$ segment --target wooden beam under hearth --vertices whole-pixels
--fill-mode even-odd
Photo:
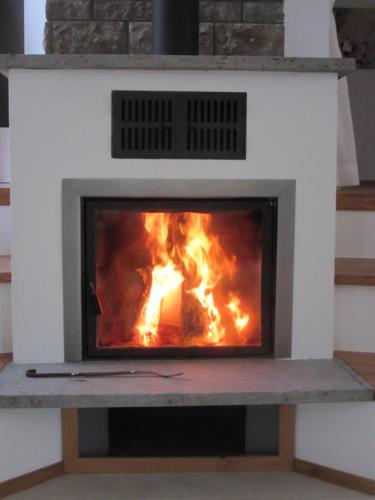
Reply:
[[[130,458],[110,457],[100,457],[80,458],[79,453],[79,440],[78,409],[62,409],[62,424],[63,460],[65,473],[151,473],[214,472],[248,472],[281,471],[292,470],[294,459],[295,405],[280,405],[279,422],[279,455],[267,456],[198,457],[134,457]]]

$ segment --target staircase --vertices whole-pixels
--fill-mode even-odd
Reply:
[[[11,323],[11,271],[10,266],[11,240],[10,188],[8,184],[0,184],[0,354],[12,352]]]
[[[343,189],[338,191],[337,202],[336,247],[335,301],[336,305],[335,316],[335,350],[342,351],[375,353],[375,241],[375,183],[367,183],[359,187]]]

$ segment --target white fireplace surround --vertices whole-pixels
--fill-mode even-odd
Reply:
[[[66,361],[82,361],[82,293],[81,289],[82,277],[81,255],[82,241],[81,213],[82,197],[147,198],[195,198],[199,199],[216,198],[275,198],[277,202],[276,287],[274,342],[274,351],[276,358],[291,357],[293,277],[295,199],[295,181],[283,180],[241,180],[197,179],[65,179],[62,186],[63,272],[64,304],[64,341]]]
[[[333,334],[335,165],[336,161],[336,101],[337,79],[336,74],[216,71],[66,70],[50,70],[34,71],[17,69],[10,72],[13,238],[13,279],[12,302],[14,355],[17,362],[56,362],[64,360],[63,280],[62,257],[62,184],[64,179],[134,180],[179,179],[203,179],[208,185],[216,179],[229,182],[241,189],[245,181],[295,181],[295,197],[293,287],[292,341],[291,358],[330,358],[332,353]],[[111,90],[128,90],[215,91],[247,92],[247,158],[243,160],[120,160],[111,158]],[[278,266],[291,266],[289,262],[280,260]]]
[[[334,250],[336,167],[337,74],[321,73],[258,71],[203,70],[79,69],[9,69],[12,176],[12,321],[14,358],[16,362],[60,362],[64,360],[64,332],[62,242],[62,185],[64,179],[126,179],[195,179],[236,181],[295,181],[292,339],[291,358],[331,358],[333,348]],[[111,158],[111,90],[227,91],[247,93],[247,158],[243,160],[121,160]],[[1,470],[0,477],[6,479],[61,460],[60,415],[58,410],[7,410],[1,412],[1,433],[6,437],[7,463],[14,464]],[[320,457],[315,447],[322,439],[321,428],[310,425],[314,407],[298,407],[296,441],[297,457],[320,463]],[[23,460],[16,452],[22,442]],[[326,430],[323,441],[329,443],[326,439],[331,433]]]

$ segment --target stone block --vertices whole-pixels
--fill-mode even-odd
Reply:
[[[284,11],[282,2],[249,1],[250,2],[244,2],[243,7],[243,22],[248,23],[283,23],[284,19]]]
[[[43,46],[46,54],[50,54],[53,53],[52,42],[52,23],[47,21],[45,24],[44,28],[43,41]]]
[[[200,0],[199,11],[200,21],[205,22],[240,22],[242,13],[241,12],[241,0]]]
[[[91,16],[91,0],[47,0],[46,5],[46,16],[47,20],[89,20]]]
[[[129,54],[152,54],[152,22],[129,22]]]
[[[122,20],[133,21],[152,21],[152,4],[151,0],[93,0],[93,15],[95,20],[113,20],[118,21]]]
[[[54,53],[67,53],[116,54],[127,53],[128,45],[128,30],[127,23],[117,22],[70,22],[56,21],[52,23],[51,46]]]
[[[200,23],[199,28],[199,55],[214,55],[214,25],[211,23]]]
[[[282,56],[284,52],[284,29],[283,25],[277,24],[229,24],[220,23],[215,25],[215,53],[221,55],[238,55],[261,56]]]
[[[129,54],[152,54],[152,22],[129,22]],[[200,23],[199,30],[199,53],[202,55],[213,55],[214,51],[214,29],[212,23]]]

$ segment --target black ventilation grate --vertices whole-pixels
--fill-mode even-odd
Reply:
[[[246,155],[246,93],[168,92],[112,91],[112,158],[194,158],[217,159],[244,159]]]

